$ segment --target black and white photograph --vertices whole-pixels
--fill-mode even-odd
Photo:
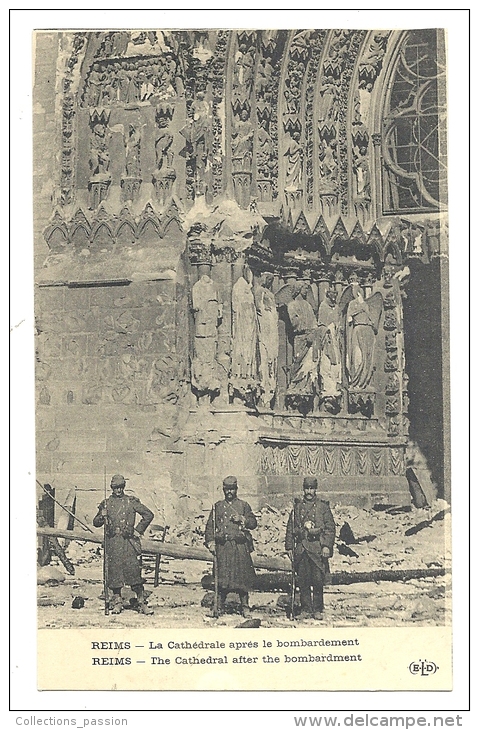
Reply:
[[[315,689],[328,670],[323,689],[424,689],[451,690],[453,613],[450,364],[448,168],[448,36],[445,27],[406,24],[342,26],[322,28],[320,11],[311,13],[311,26],[290,27],[254,25],[255,10],[246,27],[116,27],[91,26],[35,29],[33,36],[33,232],[35,473],[30,476],[36,525],[35,547],[38,690],[132,689],[174,689],[201,689],[201,673],[208,677],[204,689]],[[390,640],[391,657],[373,671],[368,663],[371,647]]]

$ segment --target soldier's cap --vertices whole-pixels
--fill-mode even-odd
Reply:
[[[237,477],[235,476],[227,476],[223,481],[223,488],[232,488],[237,489]]]
[[[314,477],[305,477],[303,481],[303,489],[317,489],[317,487],[318,483],[316,478]]]
[[[110,484],[111,489],[112,488],[116,487],[125,486],[126,482],[124,476],[120,475],[121,474],[117,474],[112,477]]]

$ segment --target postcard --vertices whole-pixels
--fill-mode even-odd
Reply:
[[[450,273],[448,161],[448,31],[438,25],[341,23],[323,28],[317,11],[303,28],[280,27],[270,14],[270,27],[226,27],[91,27],[37,28],[33,35],[33,182],[35,405],[34,505],[36,529],[36,627],[36,688],[40,693],[74,691],[451,692],[454,688],[452,497],[458,499],[451,476]]]

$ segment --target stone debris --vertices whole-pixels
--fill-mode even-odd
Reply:
[[[57,585],[65,581],[65,573],[60,570],[54,565],[46,565],[38,568],[37,573],[37,584],[40,585],[48,584],[51,585]]]
[[[435,500],[431,506],[418,509],[383,505],[368,509],[353,506],[337,505],[332,507],[337,529],[337,541],[331,564],[332,572],[365,572],[383,570],[407,570],[431,568],[445,568],[447,573],[451,558],[448,536],[450,532],[450,517],[449,505],[443,500]],[[262,509],[256,512],[258,527],[253,531],[255,554],[262,557],[276,557],[284,554],[284,540],[290,508],[278,509],[266,504]],[[161,557],[158,582],[166,584],[199,584],[204,575],[210,572],[210,567],[200,561]],[[165,537],[165,542],[195,547],[204,546],[204,532],[209,511],[201,511],[170,526]],[[65,549],[73,565],[83,565],[102,561],[102,548],[96,545],[71,541]],[[143,555],[143,570],[148,583],[153,582],[155,570],[155,557]],[[163,541],[163,527],[154,524],[147,537],[153,540]],[[48,571],[54,569],[52,565],[39,569],[39,576],[46,583]],[[64,573],[56,570],[55,574],[59,580],[64,579]]]

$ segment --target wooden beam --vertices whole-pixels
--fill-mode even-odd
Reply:
[[[160,554],[169,557],[184,559],[198,560],[212,563],[213,557],[209,551],[204,547],[194,547],[173,543],[152,540],[141,538],[142,553],[156,555]],[[37,527],[37,534],[41,535],[67,538],[70,540],[76,540],[92,542],[99,544],[103,544],[103,536],[94,534],[68,530],[59,530],[43,527]],[[288,558],[274,557],[269,558],[257,556],[253,553],[252,558],[255,567],[270,570],[291,571],[291,564]]]

